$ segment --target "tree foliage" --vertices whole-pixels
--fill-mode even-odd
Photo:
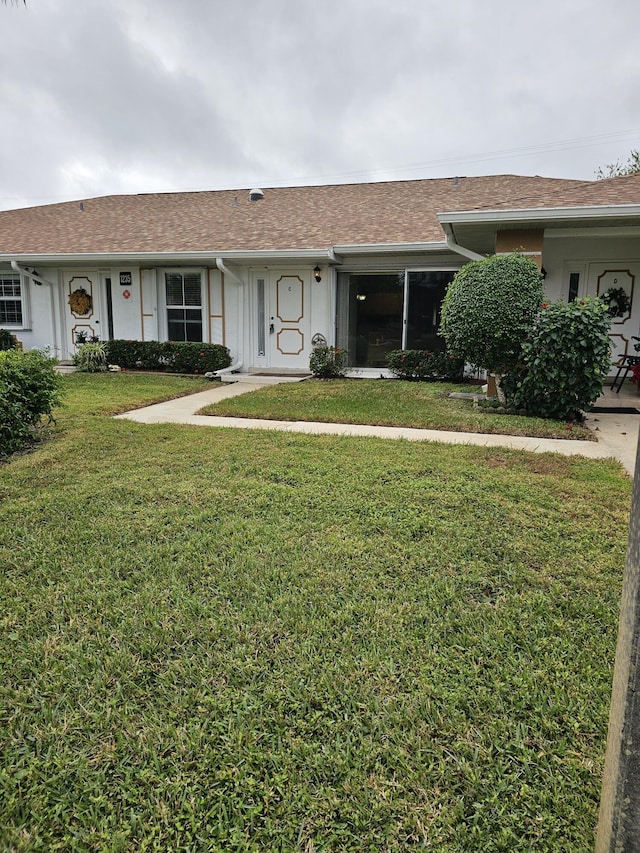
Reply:
[[[529,334],[543,299],[542,275],[533,261],[519,254],[494,256],[467,264],[456,275],[448,290],[443,303],[441,333],[445,337],[449,351],[456,356],[474,365],[496,373],[505,373],[520,362],[522,344]]]
[[[636,174],[640,173],[640,150],[632,150],[629,157],[626,162],[622,163],[619,161],[598,168],[595,173],[598,180],[602,179]]]

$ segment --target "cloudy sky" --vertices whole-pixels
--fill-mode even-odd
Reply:
[[[631,149],[640,147],[640,3],[636,0],[352,0],[26,0],[6,0],[0,7],[1,56],[0,61],[0,209],[108,194],[352,182],[502,173],[514,173],[591,179],[599,166],[627,158]]]

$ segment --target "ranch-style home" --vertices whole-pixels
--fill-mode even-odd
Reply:
[[[400,348],[431,348],[437,340],[441,300],[455,272],[471,259],[517,250],[529,255],[542,268],[548,300],[569,300],[622,287],[628,297],[628,311],[613,320],[614,358],[634,352],[632,337],[639,334],[640,316],[640,216],[640,175],[590,181],[500,175],[360,184],[110,196],[0,212],[0,326],[13,332],[25,349],[46,348],[62,361],[70,359],[82,338],[220,342],[230,349],[233,373],[306,371],[313,345],[325,341],[348,349],[350,366],[378,374],[388,352]]]

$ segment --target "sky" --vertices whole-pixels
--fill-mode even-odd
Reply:
[[[305,185],[507,173],[593,180],[597,168],[627,160],[631,150],[640,148],[640,3],[636,0],[372,0],[26,0],[0,0],[0,117],[0,210],[112,194]]]

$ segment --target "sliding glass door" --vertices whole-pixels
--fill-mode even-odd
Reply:
[[[337,323],[337,344],[348,350],[350,365],[360,367],[386,367],[386,356],[391,351],[401,349],[417,349],[444,350],[444,341],[438,334],[441,315],[441,303],[455,271],[402,271],[388,273],[340,274],[338,288]]]
[[[441,318],[441,306],[448,286],[456,273],[452,271],[408,271],[405,303],[406,315],[404,349],[419,349],[435,351],[445,351],[445,340],[438,334]]]

